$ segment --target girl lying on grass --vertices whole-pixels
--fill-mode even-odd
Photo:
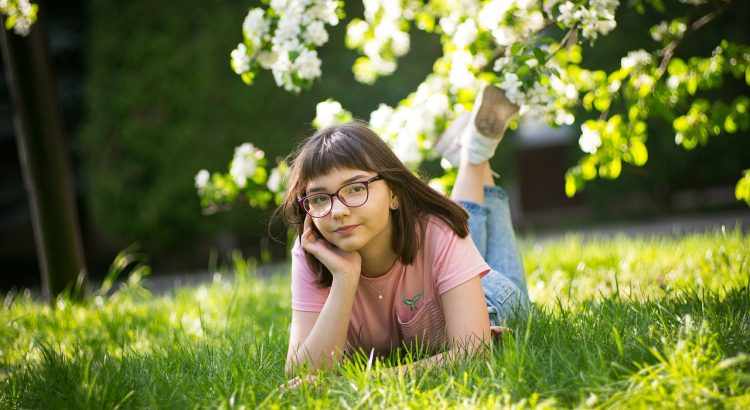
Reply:
[[[507,194],[495,184],[488,162],[517,109],[498,88],[490,86],[480,91],[473,112],[453,122],[436,148],[459,168],[450,200],[436,191],[410,172],[379,137],[362,123],[353,122],[320,130],[303,143],[291,167],[287,195],[280,209],[287,223],[296,228],[298,235],[292,251],[292,317],[286,367],[287,373],[304,364],[312,371],[335,366],[345,355],[356,351],[383,356],[405,346],[425,346],[436,354],[416,364],[438,364],[463,352],[473,353],[489,343],[502,322],[528,302],[525,277],[510,218]]]

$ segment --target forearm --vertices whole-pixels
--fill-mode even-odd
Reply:
[[[449,349],[426,358],[388,369],[395,373],[405,372],[415,370],[429,368],[441,367],[460,359],[474,356],[487,354],[492,345],[493,341],[489,334],[484,333],[480,336],[474,335],[453,343]]]
[[[288,372],[294,367],[307,363],[310,370],[316,370],[323,367],[331,367],[339,361],[346,347],[347,334],[358,281],[339,278],[334,280],[328,297],[312,330],[302,345],[290,353],[287,359],[286,368]]]

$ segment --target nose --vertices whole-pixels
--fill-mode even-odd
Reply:
[[[341,215],[345,215],[349,213],[349,207],[344,204],[338,197],[334,196],[332,199],[332,205],[331,213],[334,218]]]

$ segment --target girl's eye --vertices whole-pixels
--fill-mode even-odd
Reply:
[[[308,200],[311,204],[318,205],[322,204],[328,201],[329,197],[325,195],[318,195],[313,197],[308,199]]]
[[[356,185],[352,185],[349,190],[350,193],[360,193],[365,191],[366,189],[364,185],[362,184],[354,184]]]

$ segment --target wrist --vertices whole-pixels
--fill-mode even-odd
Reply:
[[[359,272],[345,272],[343,273],[332,273],[333,280],[333,284],[339,284],[348,287],[357,288],[360,276]]]

